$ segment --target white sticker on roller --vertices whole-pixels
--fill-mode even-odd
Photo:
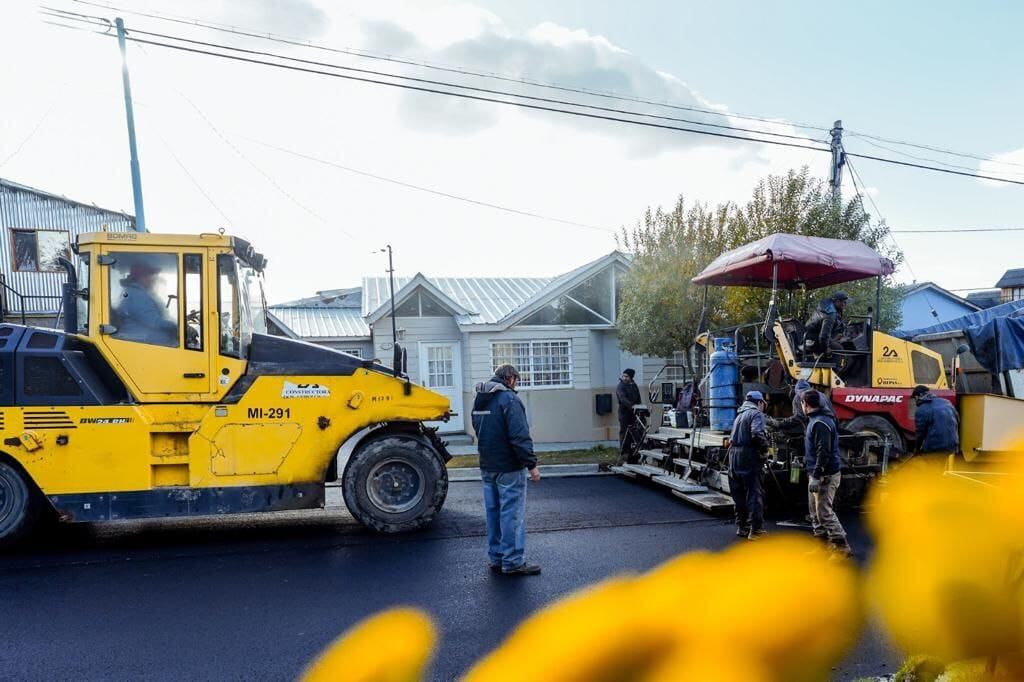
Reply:
[[[282,392],[282,398],[311,398],[330,397],[330,392],[327,386],[316,384],[298,384],[286,381],[285,380]]]

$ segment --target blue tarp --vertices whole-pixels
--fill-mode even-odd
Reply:
[[[982,325],[968,327],[965,331],[972,352],[980,365],[990,372],[995,373],[1024,368],[1024,317],[1001,317],[989,321]]]
[[[1024,300],[1009,302],[998,306],[970,314],[953,320],[928,327],[911,330],[895,330],[891,335],[904,339],[910,339],[918,335],[960,330],[965,330],[970,327],[983,325],[994,319],[1010,316],[1017,311],[1024,307]]]

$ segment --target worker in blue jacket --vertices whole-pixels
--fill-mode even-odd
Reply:
[[[767,404],[762,392],[754,390],[747,393],[743,403],[738,409],[730,437],[728,455],[729,486],[735,509],[737,530],[735,535],[753,540],[765,535],[763,515],[763,463],[768,447],[764,415]]]
[[[842,464],[838,443],[838,426],[834,416],[823,410],[823,396],[816,390],[808,390],[802,393],[803,411],[808,420],[805,433],[804,452],[804,466],[809,478],[808,487],[808,503],[813,535],[826,540],[833,548],[849,556],[850,550],[845,531],[834,510],[834,500],[841,482],[841,468]]]
[[[913,389],[912,396],[916,403],[915,420],[915,454],[939,453],[956,454],[959,450],[959,426],[957,411],[948,400],[935,397],[926,386],[918,385]]]
[[[540,477],[525,408],[515,391],[520,375],[513,365],[504,365],[497,368],[491,380],[477,384],[472,414],[473,427],[477,436],[488,540],[488,555],[491,572],[509,575],[535,575],[541,572],[540,565],[525,561],[526,524],[525,520],[527,477],[536,482]]]

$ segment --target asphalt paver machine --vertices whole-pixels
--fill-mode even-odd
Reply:
[[[893,272],[893,264],[862,242],[784,234],[775,234],[722,254],[692,280],[696,285],[770,288],[771,300],[763,320],[728,329],[702,331],[694,347],[694,382],[700,383],[702,399],[697,405],[686,429],[662,425],[649,429],[633,461],[612,469],[623,476],[647,479],[670,489],[675,495],[711,511],[730,509],[726,451],[732,418],[746,391],[759,389],[768,398],[768,414],[777,418],[791,416],[794,384],[802,378],[829,397],[839,420],[845,496],[860,496],[868,480],[910,451],[914,435],[912,389],[921,383],[955,404],[956,393],[949,389],[940,353],[874,329],[882,278]],[[809,291],[870,278],[878,280],[875,306],[861,316],[846,316],[841,349],[824,356],[804,352],[804,324],[792,314],[780,315],[781,295],[787,294],[791,305],[797,290]],[[804,503],[802,461],[802,431],[773,431],[767,464],[769,504],[797,507]],[[660,374],[651,382],[652,403],[675,394],[673,383],[659,384]],[[721,364],[732,364],[732,371],[715,371]]]

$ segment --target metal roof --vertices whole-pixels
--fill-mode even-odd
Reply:
[[[1017,268],[1006,271],[1000,280],[996,283],[995,287],[1000,289],[1005,288],[1024,286],[1024,268]]]
[[[352,288],[318,291],[314,296],[283,303],[275,304],[273,308],[350,308],[361,309],[361,290],[358,286]]]
[[[289,329],[301,338],[371,338],[370,328],[364,320],[359,308],[350,307],[346,308],[298,308],[271,306],[268,311]]]
[[[29,186],[6,179],[0,177],[0,185],[6,186],[15,190],[32,193],[45,198],[53,199],[102,212],[117,215],[134,223],[135,217],[123,211],[117,210],[107,209],[91,204],[68,198],[64,196]]]
[[[459,325],[494,324],[524,303],[552,282],[552,278],[430,278],[425,278],[440,291],[472,314],[455,316]],[[387,277],[364,277],[363,282],[363,315],[368,316],[389,300],[389,283]],[[398,292],[415,278],[412,277],[395,277],[395,287]]]

